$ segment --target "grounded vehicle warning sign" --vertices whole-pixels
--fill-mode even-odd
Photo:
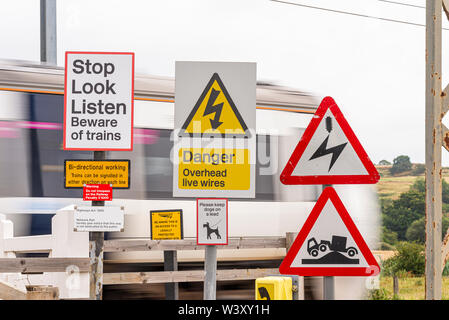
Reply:
[[[86,185],[99,184],[105,184],[112,185],[112,188],[123,189],[128,189],[130,186],[130,160],[65,160],[64,170],[65,184],[65,188],[82,188]]]
[[[336,192],[332,187],[327,187],[319,198],[279,268],[280,274],[290,274],[304,276],[376,276],[380,271],[380,267]]]
[[[178,210],[158,210],[150,211],[151,229],[151,240],[183,240],[183,223],[182,210],[180,209]]]
[[[134,53],[122,53],[66,52],[65,71],[65,100],[64,123],[64,150],[132,150],[133,144],[132,136],[133,120],[133,92],[134,70]]]

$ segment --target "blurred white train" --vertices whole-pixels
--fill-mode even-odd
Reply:
[[[63,165],[65,159],[93,159],[93,153],[88,151],[63,151],[62,140],[64,69],[58,67],[14,61],[0,61],[0,182],[0,212],[13,221],[15,226],[15,236],[45,234],[50,233],[51,218],[58,209],[70,204],[82,205],[82,189],[64,189],[64,174]],[[279,180],[279,175],[320,102],[320,98],[299,91],[266,83],[257,83],[257,140],[256,195],[255,199],[229,199],[229,237],[252,237],[285,236],[286,232],[298,232],[321,192],[323,186],[283,186]],[[125,232],[107,234],[107,238],[150,238],[149,210],[164,209],[183,209],[184,238],[196,237],[196,210],[194,198],[172,198],[172,164],[169,157],[174,142],[170,140],[174,119],[174,79],[161,77],[136,75],[135,82],[134,150],[130,152],[107,152],[107,159],[131,159],[131,188],[127,190],[114,190],[114,200],[106,205],[120,205],[125,207]],[[373,249],[377,245],[380,216],[375,188],[371,186],[335,186],[344,203],[367,243]],[[285,255],[285,249],[247,249],[243,250],[218,250],[219,263],[272,266],[277,267]],[[336,278],[336,297],[342,299],[361,299],[365,291],[365,278]],[[104,257],[120,266],[120,262],[148,264],[163,262],[163,253],[137,252],[133,253],[109,253]],[[177,254],[179,263],[201,263],[205,257],[203,251],[182,251]],[[320,298],[320,279],[311,279],[305,284],[309,291],[309,298]]]

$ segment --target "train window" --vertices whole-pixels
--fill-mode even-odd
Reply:
[[[146,199],[168,198],[172,198],[173,174],[173,166],[170,160],[170,152],[173,146],[173,142],[170,139],[171,130],[154,130],[158,132],[158,137],[150,144],[145,144],[144,151],[144,164],[146,176],[145,175],[146,191]]]
[[[22,172],[28,172],[26,187],[21,189],[28,189],[28,195],[32,197],[49,197],[82,198],[82,189],[65,189],[63,185],[64,181],[64,171],[63,167],[65,159],[92,159],[92,151],[63,151],[62,146],[63,134],[62,130],[64,99],[62,95],[32,93],[27,95],[28,99],[28,118],[24,119],[21,131],[23,135],[22,143],[26,158]],[[142,128],[134,128],[135,139],[134,150],[130,152],[108,152],[108,159],[131,159],[131,188],[127,190],[114,190],[114,198],[141,199],[172,199],[173,177],[173,165],[170,160],[170,153],[174,143],[170,139],[172,130],[166,129]],[[274,184],[273,177],[276,173],[272,161],[276,161],[273,143],[276,137],[268,135],[258,135],[256,141],[257,145],[256,182],[256,200],[267,201],[274,200]]]
[[[28,130],[29,142],[29,172],[30,196],[35,197],[82,197],[82,191],[78,189],[64,189],[64,174],[63,165],[65,159],[92,159],[92,152],[84,151],[66,151],[62,150],[63,135],[62,127],[64,104],[64,99],[63,95],[44,94],[29,94],[29,117],[25,126]]]

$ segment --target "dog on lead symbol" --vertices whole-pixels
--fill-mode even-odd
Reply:
[[[221,237],[218,230],[218,226],[217,228],[214,228],[210,227],[209,222],[207,222],[203,224],[203,228],[206,228],[207,230],[207,239],[211,239],[211,234],[214,233],[215,233],[217,239],[221,239]]]

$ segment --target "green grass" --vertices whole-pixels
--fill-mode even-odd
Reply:
[[[425,300],[425,277],[405,277],[403,278],[399,278],[399,294],[397,298],[401,300]],[[380,279],[380,289],[384,289],[386,294],[385,299],[393,299],[393,278],[391,277],[382,276]],[[443,277],[442,286],[442,300],[449,300],[449,277]]]

